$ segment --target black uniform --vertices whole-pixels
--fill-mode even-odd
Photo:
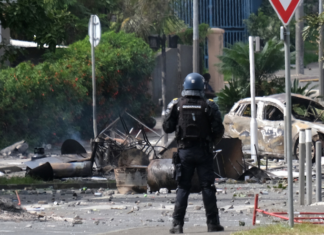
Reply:
[[[196,168],[199,177],[207,219],[207,224],[216,224],[215,220],[218,219],[218,211],[216,203],[214,180],[215,178],[212,167],[213,163],[212,145],[223,136],[224,128],[218,106],[211,100],[206,100],[198,96],[186,96],[179,99],[174,99],[168,106],[165,119],[163,124],[163,128],[166,133],[171,133],[175,130],[178,146],[178,154],[181,164],[181,173],[177,172],[180,177],[178,179],[178,188],[176,202],[173,217],[175,221],[183,226],[186,209],[191,186],[191,180]]]

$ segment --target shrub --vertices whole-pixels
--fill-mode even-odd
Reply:
[[[71,45],[66,49],[62,49],[54,53],[46,54],[46,59],[44,63],[34,65],[29,62],[20,64],[16,67],[2,70],[0,76],[0,148],[20,139],[26,139],[31,145],[56,142],[72,136],[76,133],[80,133],[84,139],[93,136],[92,123],[92,98],[91,53],[89,38],[86,38]],[[132,34],[109,32],[102,34],[101,42],[95,49],[96,61],[97,111],[98,131],[108,121],[117,117],[120,111],[127,108],[129,112],[146,122],[152,114],[154,106],[147,93],[149,77],[154,67],[154,54],[147,44],[141,39],[137,38]]]
[[[178,35],[180,39],[179,44],[192,45],[193,43],[193,28],[187,28],[177,34]],[[206,37],[209,35],[209,31],[210,29],[208,24],[202,23],[203,24],[199,24],[199,43],[203,46],[205,42]]]

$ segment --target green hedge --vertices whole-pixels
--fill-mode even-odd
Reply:
[[[93,136],[92,123],[92,103],[91,50],[88,37],[71,45],[66,49],[60,49],[54,54],[47,54],[45,62],[34,66],[29,62],[19,64],[16,68],[3,69],[0,74],[0,148],[20,139],[25,139],[32,145],[44,143],[54,143],[77,134],[81,135],[84,140]],[[147,94],[149,78],[154,66],[154,53],[144,41],[131,34],[108,32],[102,35],[101,42],[95,49],[96,61],[97,109],[98,128],[103,127],[106,122],[117,117],[119,112],[125,108],[144,122],[148,122],[149,118],[153,113],[154,106]]]

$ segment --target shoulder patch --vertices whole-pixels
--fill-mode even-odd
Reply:
[[[213,100],[209,99],[207,101],[208,106],[212,108],[212,109],[219,110],[218,106]]]
[[[179,101],[178,98],[174,98],[168,105],[167,107],[168,109],[172,109],[173,106],[177,104],[178,104]]]

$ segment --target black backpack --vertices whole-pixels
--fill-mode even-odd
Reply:
[[[209,109],[208,105],[204,99],[200,97],[181,97],[177,105],[178,107],[178,123],[177,127],[176,134],[178,140],[198,140],[205,141],[210,134],[211,130],[210,123],[208,117],[208,109]]]

